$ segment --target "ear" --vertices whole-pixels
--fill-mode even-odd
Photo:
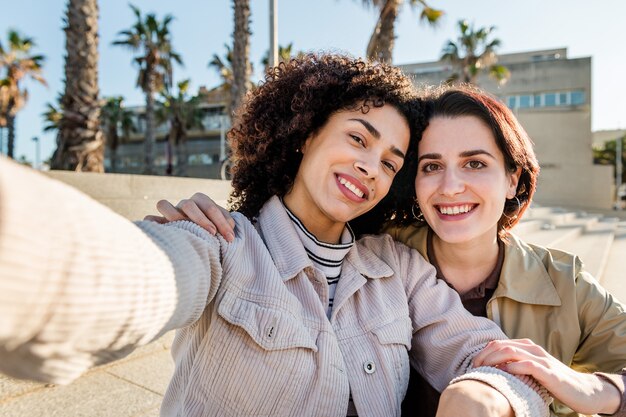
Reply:
[[[519,166],[515,171],[511,172],[508,174],[509,178],[509,187],[507,193],[507,199],[510,199],[515,197],[517,193],[517,188],[518,184],[521,174],[522,170]]]
[[[316,134],[310,134],[308,137],[301,146],[300,149],[301,154],[304,155],[311,141],[314,139],[315,135]]]

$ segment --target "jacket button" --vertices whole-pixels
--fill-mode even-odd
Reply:
[[[376,366],[374,362],[372,361],[366,361],[363,366],[364,370],[367,374],[371,374],[375,372],[376,368]]]

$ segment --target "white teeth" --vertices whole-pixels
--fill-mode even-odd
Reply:
[[[470,211],[473,207],[474,206],[468,205],[460,205],[462,206],[446,207],[439,207],[440,214],[441,213],[447,215],[456,215],[466,213]]]
[[[364,194],[363,192],[354,185],[342,177],[339,177],[339,182],[356,195],[361,198],[363,198]]]

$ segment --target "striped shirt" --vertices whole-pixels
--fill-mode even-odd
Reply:
[[[290,218],[293,222],[297,233],[309,258],[315,267],[319,269],[326,277],[328,285],[328,300],[325,307],[329,319],[332,312],[334,297],[337,285],[341,275],[341,269],[343,261],[345,257],[354,244],[355,240],[354,234],[348,224],[344,229],[341,236],[340,243],[334,244],[320,241],[310,232],[306,228],[302,222],[288,209],[281,199]]]
[[[281,198],[281,200],[286,212],[294,224],[296,232],[302,243],[306,253],[313,264],[317,268],[326,276],[326,280],[328,284],[328,301],[326,304],[326,312],[329,319],[331,317],[335,292],[341,275],[341,269],[343,261],[355,242],[354,234],[349,225],[347,224],[343,231],[340,239],[340,243],[334,244],[320,241],[311,233],[294,213],[290,211]],[[348,408],[346,416],[351,417],[358,416],[357,411],[350,392]]]

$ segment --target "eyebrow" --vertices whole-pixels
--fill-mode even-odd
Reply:
[[[347,120],[360,122],[372,136],[377,139],[381,139],[381,133],[370,123],[367,120],[359,118],[351,118]],[[405,159],[405,154],[398,148],[392,145],[389,150],[394,154],[403,159]]]
[[[481,149],[472,150],[464,151],[459,154],[460,157],[469,157],[477,155],[486,155],[493,159],[497,159],[493,155],[485,150]],[[429,153],[418,157],[418,163],[425,159],[441,159],[442,155],[438,153]]]

